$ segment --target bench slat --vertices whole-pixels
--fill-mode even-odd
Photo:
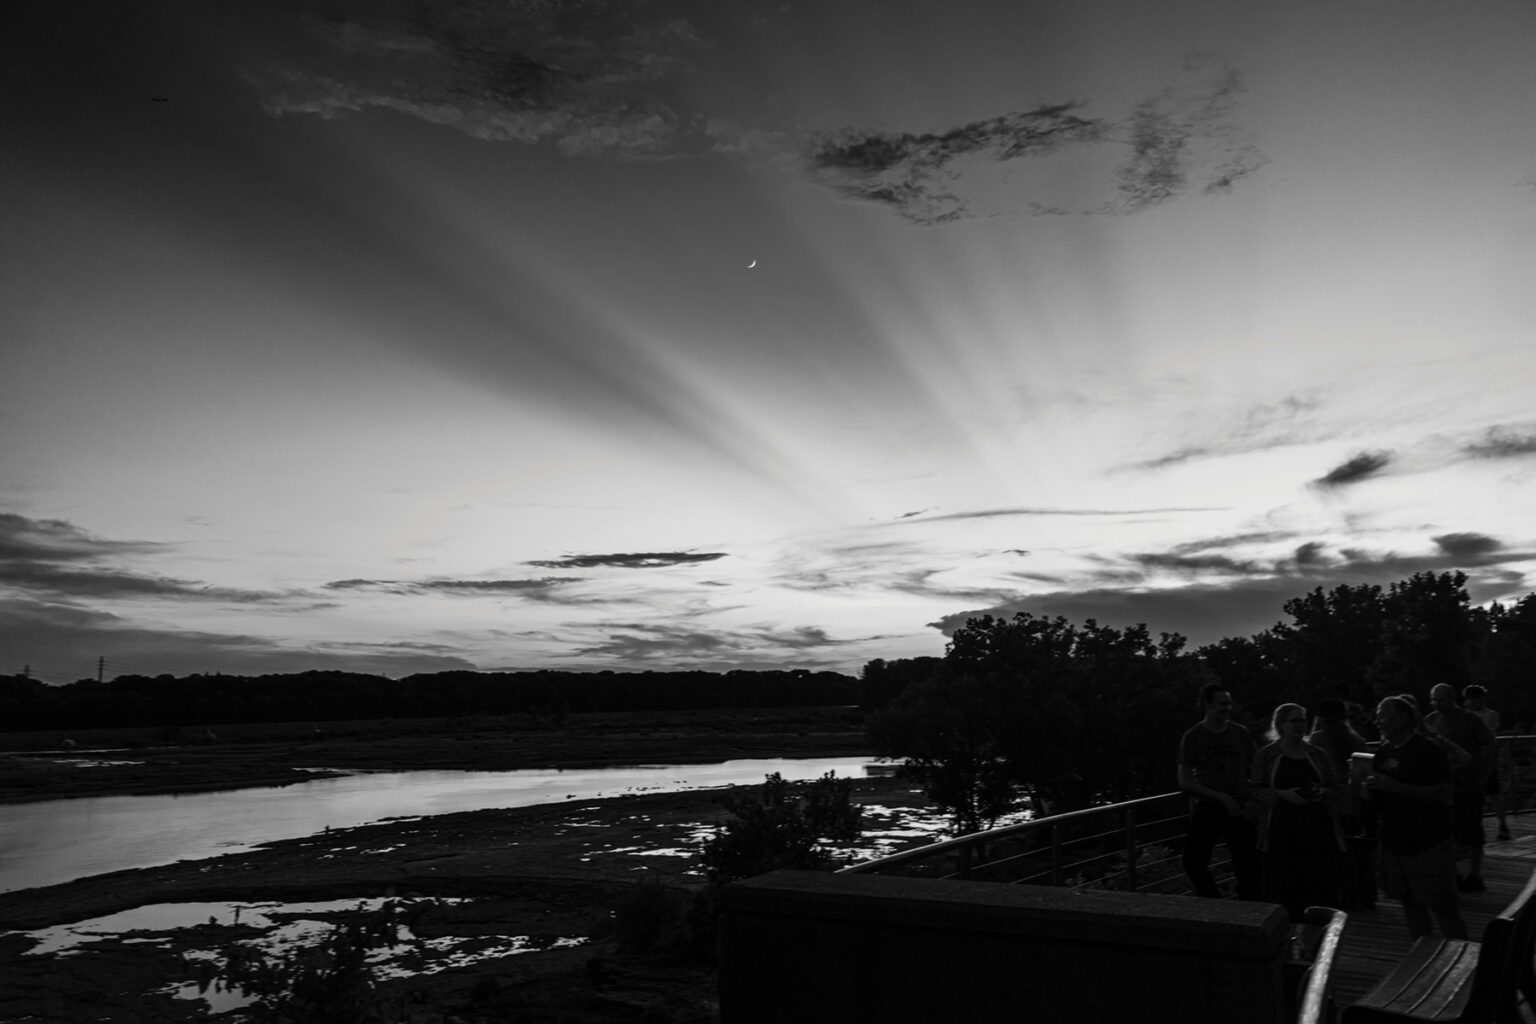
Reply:
[[[1416,941],[1399,964],[1361,999],[1341,1012],[1341,1024],[1401,1024],[1405,1022],[1432,1022],[1436,1024],[1493,1020],[1506,1024],[1521,1020],[1517,1005],[1523,988],[1536,990],[1536,974],[1529,963],[1536,947],[1536,872],[1532,873],[1521,893],[1486,925],[1481,943],[1423,937]]]
[[[1344,1010],[1343,1018],[1346,1024],[1363,1024],[1379,1022],[1397,1022],[1407,1019],[1433,1021],[1457,1020],[1465,1012],[1479,960],[1479,944],[1465,940],[1448,940],[1426,937],[1416,941],[1396,968],[1358,1002]]]

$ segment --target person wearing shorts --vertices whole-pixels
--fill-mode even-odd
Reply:
[[[1401,902],[1411,939],[1430,934],[1434,922],[1444,938],[1467,939],[1468,931],[1461,915],[1451,806],[1453,787],[1450,763],[1441,747],[1421,733],[1417,706],[1406,696],[1388,696],[1379,703],[1376,716],[1383,742],[1373,757],[1372,773],[1364,779],[1363,795],[1374,802],[1378,811],[1380,846],[1380,882],[1387,895]]]

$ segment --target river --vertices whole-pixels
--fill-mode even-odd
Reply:
[[[840,776],[862,776],[869,757],[801,759],[747,759],[700,765],[667,765],[569,770],[364,772],[287,786],[187,794],[82,798],[0,806],[0,892],[49,885],[104,872],[154,866],[245,851],[265,842],[316,834],[327,828],[344,828],[386,819],[644,793],[760,783],[767,774],[777,771],[790,780],[812,779],[831,771]]]

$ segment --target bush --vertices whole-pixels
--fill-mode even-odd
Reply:
[[[367,954],[376,947],[398,945],[400,929],[424,907],[393,901],[371,911],[334,926],[317,942],[274,955],[241,943],[224,948],[220,962],[199,962],[199,991],[206,991],[211,984],[225,990],[239,989],[258,1000],[245,1011],[251,1020],[287,1024],[403,1024],[415,1016],[403,1004],[380,996]]]
[[[733,816],[707,841],[701,858],[710,883],[719,884],[779,869],[825,869],[831,859],[822,842],[855,843],[862,835],[862,807],[851,803],[852,782],[829,773],[811,783],[789,783],[778,772],[768,775],[763,786],[746,796],[726,796],[720,802]]]

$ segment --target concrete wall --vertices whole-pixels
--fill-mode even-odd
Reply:
[[[722,892],[720,991],[722,1024],[901,1022],[1083,1021],[1095,1024],[1281,1022],[1295,1012],[1283,965],[1289,950],[1289,925],[1283,909],[1272,904],[1113,892],[1076,891],[1039,886],[783,871],[729,885]]]

